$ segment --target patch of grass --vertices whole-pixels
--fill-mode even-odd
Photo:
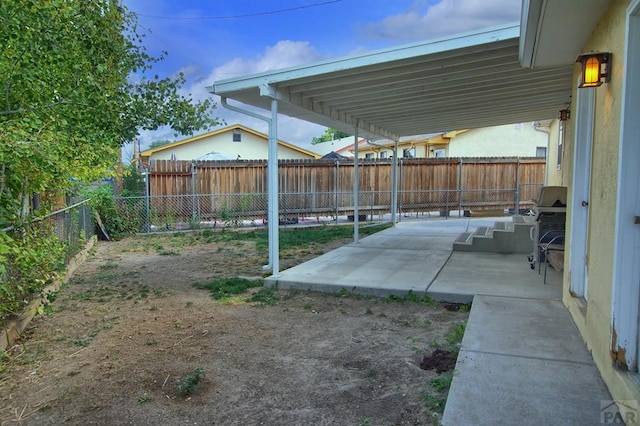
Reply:
[[[340,290],[334,293],[334,296],[337,297],[347,297],[349,296],[349,292],[347,289],[343,288],[340,289]]]
[[[86,338],[83,338],[79,339],[75,339],[73,342],[75,345],[83,347],[87,347],[90,344],[91,340],[92,339]]]
[[[289,248],[306,247],[313,243],[324,244],[335,240],[349,238],[353,237],[353,226],[349,225],[324,225],[322,226],[281,230],[279,237],[280,249],[285,250]],[[378,225],[365,225],[359,228],[359,234],[362,236],[367,236],[391,227],[391,224],[382,224]]]
[[[391,295],[386,299],[391,302],[404,303],[417,303],[424,304],[429,306],[433,306],[435,304],[429,295],[419,296],[410,289],[407,293],[401,296]]]
[[[442,414],[446,403],[446,398],[440,395],[435,395],[426,391],[422,396],[423,401],[424,401],[430,411],[436,412]]]
[[[431,384],[434,388],[436,390],[440,392],[446,391],[450,388],[453,378],[453,372],[448,372],[436,377],[431,380]]]
[[[432,324],[430,320],[428,319],[424,319],[424,320],[416,322],[415,326],[419,328],[429,328],[431,325]]]
[[[466,327],[466,323],[462,322],[453,327],[453,328],[448,335],[446,339],[450,345],[454,345],[458,344],[462,341]]]
[[[470,310],[470,306],[465,304],[464,304],[459,307],[459,312],[468,313]]]
[[[155,249],[158,254],[162,256],[175,256],[180,254],[180,250],[179,250],[175,248],[166,248],[163,246],[159,244],[155,246]]]
[[[138,297],[141,298],[147,298],[149,295],[150,289],[148,285],[143,285],[138,291]]]
[[[241,294],[247,291],[248,289],[262,286],[263,284],[262,280],[249,280],[241,278],[226,278],[224,279],[216,280],[209,283],[201,283],[195,284],[195,287],[201,289],[209,290],[213,299],[220,300],[235,295]]]
[[[249,301],[255,306],[259,306],[274,305],[280,300],[274,288],[266,287],[261,289],[250,297]]]
[[[84,301],[93,299],[104,300],[109,298],[118,294],[118,289],[114,287],[110,286],[100,286],[98,287],[92,288],[86,291],[70,295],[69,298],[71,300],[80,300]]]
[[[204,370],[201,368],[197,368],[191,373],[183,378],[175,380],[175,387],[178,394],[182,396],[186,396],[192,394],[198,390],[199,384],[201,380],[204,375]]]
[[[118,266],[117,264],[112,262],[108,262],[99,266],[99,269],[104,270],[114,269],[118,268]]]

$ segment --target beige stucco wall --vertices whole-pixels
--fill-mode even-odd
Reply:
[[[489,156],[512,157],[536,157],[536,147],[547,147],[547,138],[546,127],[541,128],[540,131],[535,130],[533,123],[529,122],[475,129],[462,133],[451,139],[447,153],[448,157],[485,157]]]
[[[590,189],[587,255],[588,293],[586,302],[570,295],[569,286],[570,279],[569,250],[565,254],[565,262],[563,299],[593,356],[595,362],[614,399],[623,400],[640,400],[640,391],[629,373],[621,372],[614,367],[610,355],[613,258],[614,249],[616,200],[622,88],[623,79],[624,43],[626,28],[626,10],[629,0],[613,0],[581,51],[612,51],[611,81],[596,89],[594,127]],[[573,157],[575,122],[570,120],[566,140],[567,144],[566,155],[563,162],[562,179],[569,184],[569,203],[573,197],[572,189]],[[573,79],[578,79],[578,65]],[[568,216],[570,223],[571,209],[569,205]],[[576,88],[572,98],[576,99]],[[576,110],[574,102],[572,111]]]
[[[549,144],[547,152],[547,158],[546,177],[545,184],[548,186],[564,186],[563,175],[562,171],[565,166],[566,157],[562,156],[566,143],[564,143],[566,135],[563,137],[560,131],[561,124],[559,120],[556,119],[551,121],[548,127],[549,135]],[[560,139],[564,142],[560,145]],[[560,153],[560,161],[557,159]],[[565,129],[567,127],[565,122],[564,127]]]
[[[239,154],[242,160],[256,160],[268,158],[268,147],[267,140],[261,137],[245,131],[241,133],[241,142],[233,142],[233,131],[230,131],[204,138],[171,148],[160,151],[152,154],[151,160],[170,160],[173,153],[177,160],[191,160],[213,151],[218,152],[232,159],[236,159]],[[278,159],[310,159],[311,157],[281,144],[278,149]]]

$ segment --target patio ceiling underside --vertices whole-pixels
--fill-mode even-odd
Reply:
[[[519,26],[514,25],[493,30],[330,61],[222,81],[213,85],[209,90],[221,96],[264,109],[270,109],[270,96],[279,100],[279,113],[352,133],[356,124],[360,130],[360,135],[372,139],[388,138],[393,139],[404,136],[554,118],[570,103],[573,65],[526,70],[519,64]]]

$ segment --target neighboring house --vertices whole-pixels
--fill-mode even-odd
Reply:
[[[268,136],[262,133],[242,125],[236,124],[186,139],[140,152],[140,157],[143,162],[147,162],[151,160],[194,160],[205,158],[223,159],[262,160],[268,158]],[[282,141],[278,141],[278,159],[315,159],[321,156],[310,151]]]
[[[353,154],[344,148],[348,147],[352,147],[354,143],[354,136],[346,137],[345,138],[337,139],[312,145],[307,148],[323,157],[329,153],[334,152],[339,154],[345,157],[353,158]]]
[[[524,0],[520,45],[521,60],[524,66],[545,68],[577,62],[576,56],[594,52],[610,52],[608,63],[600,69],[608,68],[610,78],[597,76],[602,86],[578,88],[581,64],[575,65],[573,93],[570,102],[570,118],[561,124],[566,128],[557,130],[558,144],[551,144],[559,163],[549,183],[568,186],[567,227],[567,241],[565,245],[563,299],[593,356],[613,399],[620,401],[619,407],[628,425],[639,423],[638,403],[640,397],[638,361],[640,350],[640,90],[640,0],[587,1],[576,2]]]
[[[398,142],[398,156],[402,158],[478,157],[547,157],[549,137],[549,120],[542,122],[536,122],[520,123],[490,127],[413,136],[401,137]],[[373,144],[361,141],[358,154],[359,158],[376,159],[392,158],[394,142],[389,140],[382,140]],[[352,145],[348,151],[354,152]]]

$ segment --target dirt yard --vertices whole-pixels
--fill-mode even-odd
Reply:
[[[413,301],[367,298],[345,295],[287,291],[275,291],[278,301],[259,306],[234,297],[223,302],[213,300],[209,292],[193,285],[227,277],[260,277],[265,257],[252,241],[213,241],[188,235],[127,238],[116,242],[101,242],[43,315],[36,317],[20,342],[0,359],[0,424],[49,425],[310,425],[410,425],[438,423],[455,360],[446,350],[454,349],[467,314],[465,309]],[[343,240],[283,251],[282,269],[295,265],[349,241]]]

